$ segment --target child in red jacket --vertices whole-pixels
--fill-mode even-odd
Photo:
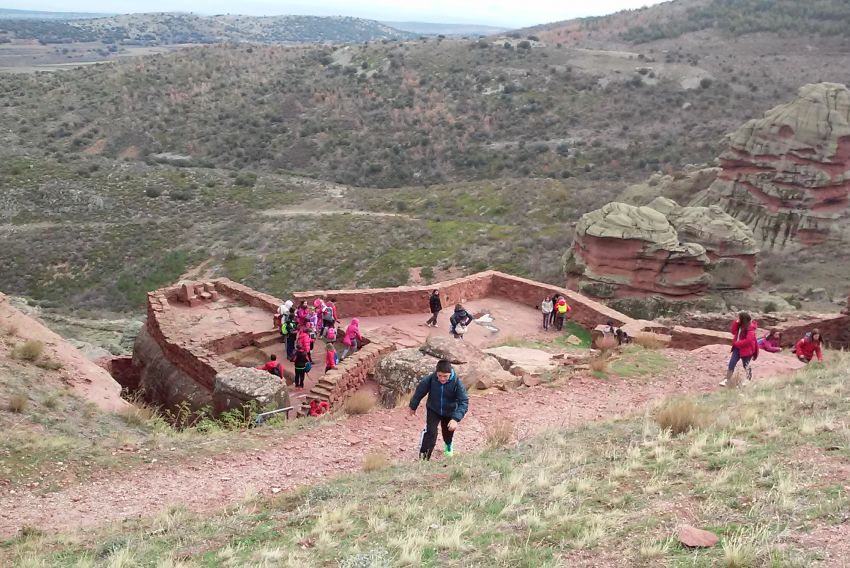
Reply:
[[[805,363],[811,362],[816,356],[819,362],[823,362],[822,347],[821,349],[822,337],[818,329],[814,329],[811,333],[806,335],[795,344],[794,352],[799,360]]]
[[[750,365],[751,361],[758,357],[758,344],[756,335],[757,327],[757,323],[753,321],[748,313],[741,312],[737,320],[732,323],[730,330],[733,336],[732,347],[732,351],[725,378],[720,382],[720,386],[727,386],[734,373],[738,361],[741,361],[746,374],[747,381],[752,381],[752,371]]]
[[[333,343],[328,342],[326,345],[326,368],[325,370],[326,374],[330,369],[335,369],[337,365],[335,347]]]

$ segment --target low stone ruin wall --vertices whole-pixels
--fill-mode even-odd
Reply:
[[[346,318],[425,313],[429,312],[429,295],[434,288],[441,292],[444,310],[449,311],[455,303],[493,297],[501,297],[531,306],[538,306],[544,297],[557,293],[567,297],[572,309],[571,318],[583,326],[590,327],[612,320],[619,326],[633,319],[619,312],[568,289],[522,278],[495,271],[486,271],[466,277],[426,286],[407,286],[396,288],[353,290],[331,290],[300,292],[292,295],[296,303],[306,299],[309,303],[317,297],[335,298],[340,317]]]
[[[327,401],[331,408],[339,407],[358,389],[363,385],[371,374],[380,359],[397,348],[393,343],[373,337],[371,341],[358,351],[341,362],[336,369],[329,370],[310,391],[300,413],[305,414],[309,411],[309,404],[311,400]]]

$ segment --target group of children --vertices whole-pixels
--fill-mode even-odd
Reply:
[[[550,296],[545,297],[540,306],[543,318],[543,328],[546,332],[552,326],[558,331],[562,331],[565,321],[569,316],[571,308],[567,302],[565,297],[557,293]]]
[[[761,349],[770,353],[777,353],[782,351],[781,345],[782,337],[780,332],[771,329],[763,338],[757,339],[758,325],[747,312],[741,312],[736,320],[731,323],[730,330],[733,336],[731,356],[729,362],[725,378],[720,382],[721,387],[729,385],[739,360],[742,364],[747,382],[752,380],[752,373],[751,362],[757,359]],[[823,361],[822,346],[822,336],[817,328],[806,334],[795,343],[793,350],[798,359],[807,364],[814,360]]]
[[[344,349],[341,356],[337,354],[335,344],[338,334],[336,324],[340,321],[334,298],[329,299],[326,303],[322,298],[316,298],[311,307],[304,299],[296,309],[292,300],[288,300],[280,306],[274,317],[274,324],[285,340],[287,360],[293,363],[295,372],[294,385],[296,389],[303,389],[305,377],[313,367],[312,353],[317,339],[324,339],[326,352],[325,373],[334,368],[351,353],[356,352],[362,344],[362,337],[359,327],[359,320],[355,317],[346,328],[343,338]],[[269,362],[259,368],[283,377],[282,366],[276,360],[276,356],[272,355]]]

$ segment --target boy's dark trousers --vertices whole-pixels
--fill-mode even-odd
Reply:
[[[443,440],[449,446],[452,442],[454,432],[448,430],[448,424],[452,417],[442,416],[430,409],[427,409],[426,422],[426,428],[422,434],[422,439],[420,451],[420,458],[430,460],[432,452],[436,444],[437,436],[437,429],[438,423],[441,427]]]

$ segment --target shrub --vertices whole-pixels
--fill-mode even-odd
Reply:
[[[363,392],[357,392],[349,398],[345,406],[346,413],[350,415],[361,415],[369,413],[375,407],[375,400],[369,393]]]
[[[12,356],[13,358],[31,362],[37,360],[41,355],[43,351],[44,345],[41,341],[35,340],[28,340],[23,344],[15,347],[12,352]]]
[[[391,464],[389,457],[382,451],[375,451],[364,456],[362,464],[362,469],[364,472],[375,471],[389,467]]]
[[[135,426],[143,426],[147,424],[157,416],[157,412],[155,408],[143,403],[133,404],[121,411],[120,415],[128,425]]]
[[[767,313],[772,313],[777,311],[779,306],[775,303],[777,302],[770,301],[765,304],[763,311]]]
[[[514,435],[514,425],[512,421],[506,418],[498,418],[486,426],[486,442],[488,447],[493,448],[507,447],[513,439]]]
[[[704,422],[704,412],[691,399],[675,399],[666,402],[656,413],[655,420],[662,430],[668,430],[674,435],[678,435],[702,426]]]
[[[37,362],[36,365],[38,367],[47,370],[59,370],[63,368],[63,364],[61,362],[51,359],[47,359]]]
[[[591,371],[598,373],[603,373],[607,371],[609,366],[609,360],[607,352],[602,352],[591,360],[589,364]]]
[[[647,349],[656,350],[665,348],[667,344],[660,338],[653,335],[638,335],[633,338],[633,343]]]
[[[13,395],[10,399],[8,405],[8,410],[13,413],[22,413],[26,408],[28,403],[28,399],[23,395]]]

